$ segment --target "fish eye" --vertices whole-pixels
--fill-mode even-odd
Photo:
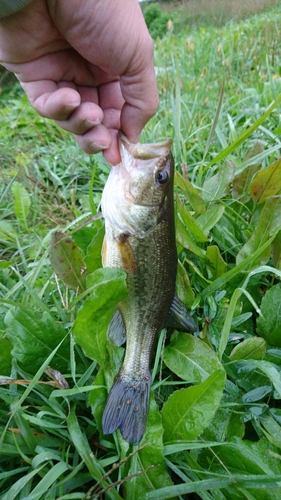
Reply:
[[[163,171],[159,171],[156,175],[156,180],[158,184],[162,185],[167,183],[169,179],[169,176],[167,171],[165,170],[161,170]]]

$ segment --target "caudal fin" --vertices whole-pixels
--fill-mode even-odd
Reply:
[[[151,379],[150,373],[149,372],[144,376],[140,380],[132,380],[122,374],[118,375],[109,394],[102,418],[103,434],[110,434],[119,428],[125,440],[132,444],[138,444],[142,438],[145,429],[147,417],[149,402]]]

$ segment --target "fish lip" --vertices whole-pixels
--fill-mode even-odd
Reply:
[[[124,161],[128,160],[128,156],[131,156],[132,159],[141,160],[146,160],[164,157],[169,155],[170,153],[172,143],[172,139],[167,139],[160,143],[141,144],[140,142],[134,144],[130,142],[123,132],[119,131],[118,141],[121,157]]]

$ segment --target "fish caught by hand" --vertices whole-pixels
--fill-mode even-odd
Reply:
[[[154,345],[159,331],[167,325],[193,332],[197,327],[184,305],[175,294],[175,286],[177,267],[177,256],[175,234],[173,189],[174,167],[170,140],[157,144],[131,144],[125,136],[120,133],[119,140],[121,163],[111,169],[102,197],[102,211],[105,221],[105,236],[102,253],[103,266],[122,269],[127,272],[128,297],[121,302],[109,326],[108,338],[119,346],[126,340],[126,351],[122,366],[109,393],[102,420],[103,434],[109,434],[118,429],[129,443],[136,444],[141,440],[145,429],[149,403],[151,380],[150,368]]]

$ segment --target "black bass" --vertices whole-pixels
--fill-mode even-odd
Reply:
[[[175,237],[173,189],[174,167],[170,140],[157,144],[131,144],[125,136],[119,135],[119,144],[122,162],[111,169],[102,197],[102,211],[105,221],[105,236],[102,253],[104,267],[118,268],[127,271],[128,297],[122,301],[109,326],[108,335],[110,340],[119,345],[126,341],[126,351],[123,364],[110,391],[104,411],[102,422],[104,434],[110,434],[119,428],[125,440],[136,445],[142,438],[145,428],[148,410],[151,381],[150,367],[153,349],[158,332],[168,324],[191,332],[195,331],[196,326],[183,304],[175,294],[175,284],[177,268],[177,255]]]

